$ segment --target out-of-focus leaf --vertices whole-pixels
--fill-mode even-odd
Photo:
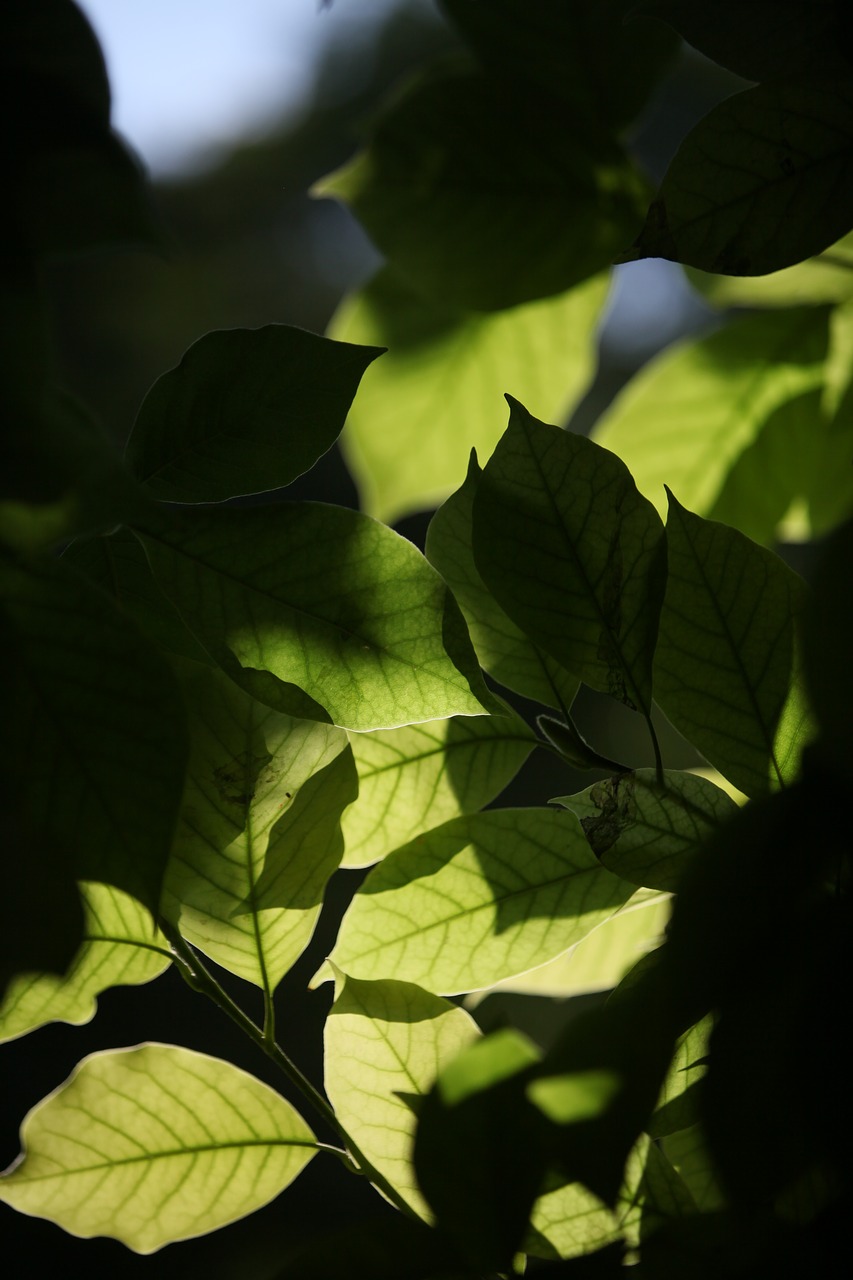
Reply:
[[[275,676],[285,711],[289,684],[295,686],[293,714],[312,716],[305,694],[336,723],[355,730],[386,728],[459,714],[479,715],[496,706],[482,680],[461,614],[442,580],[410,542],[358,512],[319,503],[294,503],[242,509],[186,509],[150,519],[142,534],[156,579],[206,648],[222,661]]]
[[[691,268],[687,270],[688,279],[712,305],[720,307],[760,307],[765,308],[842,303],[853,297],[853,232],[820,254],[777,272],[762,276],[729,276],[707,273]]]
[[[494,79],[477,72],[450,70],[419,81],[402,94],[376,124],[367,149],[317,188],[318,193],[344,199],[397,271],[416,291],[455,307],[487,310],[502,309],[563,292],[605,268],[638,232],[648,198],[647,183],[619,145],[602,133],[591,141],[559,98],[522,82]]]
[[[591,441],[537,421],[519,403],[512,401],[509,427],[480,478],[473,506],[473,548],[477,570],[504,610],[529,638],[590,686],[650,715],[652,660],[665,581],[666,556],[662,525],[652,505],[640,495],[623,461]]]
[[[37,9],[27,0],[5,0],[0,16],[0,38],[6,57],[15,69],[40,80],[48,78],[73,102],[105,127],[109,124],[110,93],[105,62],[100,47],[88,20],[79,7],[65,0],[41,0]]]
[[[850,231],[853,214],[853,90],[849,75],[821,75],[810,78],[793,78],[770,82],[731,96],[711,110],[687,136],[672,161],[635,245],[626,258],[663,257],[707,270],[733,275],[759,275],[777,271],[820,253]]]
[[[336,997],[325,1024],[325,1088],[339,1119],[370,1161],[423,1217],[429,1213],[415,1179],[412,1157],[416,1115],[421,1097],[428,1092],[441,1068],[480,1035],[476,1025],[465,1011],[413,984],[394,980],[358,981],[340,973],[336,975]]]
[[[798,671],[796,625],[804,604],[804,583],[775,555],[727,526],[704,520],[684,509],[671,494],[668,524],[669,574],[655,663],[655,696],[668,718],[718,770],[748,796],[756,796],[792,781],[799,769],[799,754],[810,732]]]
[[[358,801],[345,811],[342,820],[345,848],[342,866],[357,867],[369,865],[419,835],[459,815],[478,811],[494,798],[513,777],[536,744],[536,737],[522,719],[507,706],[503,715],[488,717],[460,717],[366,734],[350,734],[350,743],[358,772]]]
[[[214,502],[239,495],[281,488],[309,469],[337,438],[365,368],[380,352],[376,348],[356,347],[284,325],[269,325],[256,330],[240,329],[209,333],[191,346],[177,367],[161,376],[144,399],[127,447],[127,459],[133,471],[155,497],[175,502]]]
[[[346,972],[361,978],[377,978],[389,974],[448,995],[490,986],[502,979],[540,965],[569,948],[617,910],[631,896],[632,887],[600,866],[573,815],[552,810],[531,808],[488,811],[450,821],[390,855],[369,874],[344,917],[331,960]]]
[[[205,1234],[261,1208],[290,1184],[315,1153],[314,1135],[293,1107],[266,1085],[231,1064],[187,1049],[163,1044],[147,1044],[131,1049],[96,1053],[83,1060],[69,1080],[32,1109],[22,1125],[23,1156],[0,1180],[0,1199],[22,1212],[49,1219],[79,1237],[108,1236],[119,1240],[138,1253],[149,1254],[169,1243]]]
[[[464,484],[438,510],[430,523],[426,543],[426,555],[451,588],[463,612],[481,666],[503,685],[524,696],[551,706],[571,709],[580,681],[568,672],[563,665],[537,646],[507,615],[484,583],[475,564],[472,546],[473,504],[481,473],[473,450]]]
[[[386,521],[439,503],[460,484],[472,447],[488,457],[501,434],[504,393],[511,392],[547,419],[561,420],[583,391],[594,371],[596,327],[607,289],[607,277],[599,274],[568,292],[498,313],[453,310],[447,301],[422,298],[387,269],[341,305],[329,329],[335,339],[388,347],[387,354],[367,371],[340,442],[360,489],[363,510]]]
[[[85,884],[81,886],[85,915],[83,942],[67,973],[62,977],[39,973],[25,973],[12,982],[0,1007],[0,1041],[15,1039],[46,1023],[58,1021],[79,1025],[88,1022],[95,1015],[98,994],[112,986],[147,983],[168,968],[172,958],[167,942],[154,926],[150,913],[130,897],[105,885]]]
[[[850,657],[853,640],[853,596],[848,589],[853,552],[853,520],[847,520],[828,541],[814,574],[813,587],[803,625],[803,639],[805,674],[810,698],[821,735],[825,756],[848,774],[853,770],[853,735],[851,731],[851,708],[853,704],[853,668]]]
[[[653,361],[633,379],[596,426],[594,439],[623,458],[639,488],[662,512],[666,510],[664,484],[668,485],[683,503],[700,514],[708,514],[737,458],[755,439],[776,407],[822,385],[827,338],[827,313],[809,308],[740,318],[708,337],[676,346]]]

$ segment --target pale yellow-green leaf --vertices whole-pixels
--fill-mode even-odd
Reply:
[[[164,886],[163,911],[189,941],[226,968],[270,993],[308,944],[321,906],[324,887],[341,858],[340,812],[355,796],[355,780],[345,732],[327,724],[293,719],[255,701],[222,674],[188,662],[179,668],[189,717],[192,746],[184,797]]]
[[[480,1035],[476,1025],[465,1011],[411,983],[393,980],[361,981],[337,973],[336,997],[325,1026],[325,1088],[337,1116],[370,1161],[421,1216],[430,1214],[417,1185],[411,1161],[418,1100],[429,1091],[440,1069]]]
[[[685,1129],[681,1129],[663,1138],[661,1142],[664,1153],[689,1189],[699,1210],[706,1213],[726,1208],[726,1201],[710,1156],[702,1126],[695,1124]]]
[[[59,1021],[79,1025],[86,1023],[95,1015],[98,995],[111,986],[143,984],[155,978],[170,965],[171,953],[166,940],[154,925],[150,913],[137,900],[110,886],[94,883],[82,883],[80,889],[84,913],[84,932],[82,944],[66,975],[27,973],[12,978],[0,1008],[0,1041],[12,1040],[46,1023]]]
[[[270,1088],[231,1064],[187,1049],[161,1044],[146,1044],[134,1048],[93,1054],[82,1061],[68,1081],[32,1109],[21,1127],[22,1157],[0,1180],[0,1199],[19,1211],[50,1220],[79,1237],[108,1236],[119,1240],[140,1254],[149,1254],[169,1243],[205,1234],[247,1215],[269,1202],[290,1184],[315,1153],[314,1135],[293,1107]]]
[[[374,863],[416,836],[466,812],[477,811],[494,798],[512,778],[538,741],[530,728],[507,706],[505,715],[489,717],[458,717],[395,729],[349,736],[359,778],[359,799],[345,810],[342,821],[345,844],[343,867],[361,867]]]
[[[359,293],[345,300],[332,322],[329,336],[353,343],[386,346],[389,351],[365,374],[341,441],[360,491],[363,510],[386,521],[437,505],[462,483],[472,447],[486,459],[503,432],[506,414],[503,394],[511,393],[545,421],[562,420],[584,390],[595,368],[596,328],[607,289],[607,275],[596,276],[564,294],[500,312],[460,312],[441,307],[411,292],[385,271]]]

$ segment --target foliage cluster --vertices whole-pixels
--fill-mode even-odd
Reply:
[[[291,1103],[231,1063],[165,1043],[95,1054],[25,1119],[22,1158],[0,1180],[0,1200],[82,1236],[111,1235],[141,1253],[212,1230],[267,1204],[321,1151],[365,1177],[401,1211],[383,1237],[313,1246],[281,1273],[410,1277],[546,1274],[729,1277],[818,1264],[840,1238],[850,1194],[837,980],[849,934],[849,830],[842,798],[851,781],[850,566],[853,496],[853,98],[851,21],[843,4],[802,0],[441,0],[467,52],[422,71],[375,121],[362,152],[320,190],[348,202],[388,261],[378,277],[344,303],[327,338],[283,326],[209,333],[151,388],[120,458],[74,399],[54,385],[39,277],[44,257],[154,235],[142,176],[109,125],[109,91],[97,42],[71,0],[15,1],[0,18],[9,86],[24,124],[5,149],[13,196],[4,207],[4,467],[0,516],[5,736],[1,776],[7,834],[0,1035],[11,1040],[51,1020],[87,1021],[106,987],[150,981],[170,965],[232,1018],[300,1090],[323,1141]],[[610,263],[658,255],[683,263],[721,314],[715,332],[668,351],[637,375],[587,438],[557,427],[586,387]],[[342,918],[336,946],[315,980],[334,982],[321,1094],[278,1042],[274,990],[309,944],[329,880],[338,867],[371,868]],[[631,152],[632,132],[681,37],[753,83],[720,104],[687,135],[656,194]],[[564,996],[613,989],[543,1049],[511,1027],[483,1037],[462,997],[501,985]],[[649,726],[653,768],[610,759],[585,739],[570,714],[581,683],[627,708]],[[489,808],[533,750],[548,751],[599,780],[542,808]],[[329,450],[348,416],[344,442],[366,512],[276,495]],[[654,704],[708,763],[704,772],[672,768],[659,747]],[[771,548],[779,537],[826,537],[810,588]],[[423,554],[382,521],[439,503]],[[217,966],[262,992],[264,1020],[256,1025],[216,978]],[[514,694],[541,706],[533,725],[514,709]]]

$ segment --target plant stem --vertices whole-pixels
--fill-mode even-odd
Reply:
[[[655,760],[655,766],[657,783],[661,788],[665,788],[665,779],[661,752],[659,743],[652,719],[650,710],[645,716],[651,737]]]
[[[159,926],[171,943],[173,957],[182,976],[193,989],[207,996],[271,1059],[342,1141],[348,1150],[337,1154],[347,1157],[351,1170],[361,1173],[402,1212],[420,1223],[422,1219],[366,1157],[348,1133],[327,1101],[278,1044],[256,1025],[228,994],[202,963],[195,952],[174,927],[160,919]],[[337,1151],[326,1144],[318,1144],[318,1148]]]

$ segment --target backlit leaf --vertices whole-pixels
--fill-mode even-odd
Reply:
[[[761,307],[766,308],[841,303],[853,296],[853,232],[821,253],[780,271],[761,276],[729,276],[706,273],[690,267],[687,271],[688,279],[712,305],[720,307]]]
[[[261,1208],[288,1186],[312,1157],[315,1146],[312,1132],[291,1105],[267,1086],[226,1061],[166,1044],[146,1044],[132,1049],[94,1053],[84,1060],[67,1082],[32,1109],[21,1127],[23,1155],[0,1180],[0,1199],[20,1211],[51,1220],[79,1237],[108,1236],[119,1240],[138,1253],[149,1254],[169,1243],[205,1234]]]
[[[280,325],[208,333],[190,347],[177,367],[161,376],[144,399],[127,447],[127,458],[133,471],[154,496],[172,502],[210,502],[283,487],[310,468],[337,438],[365,367],[380,353],[375,349],[334,342],[301,329]]]
[[[345,842],[344,867],[367,866],[421,834],[461,814],[475,812],[484,807],[510,781],[536,744],[535,735],[516,713],[506,706],[503,715],[488,717],[463,717],[365,734],[350,734],[350,743],[358,772],[359,786],[358,802],[346,809],[342,821]]]
[[[367,371],[340,441],[361,493],[362,509],[386,521],[439,503],[460,484],[472,447],[488,457],[501,434],[505,392],[511,392],[547,419],[562,419],[594,373],[596,327],[607,289],[607,276],[599,275],[564,294],[497,313],[453,310],[446,301],[430,301],[411,291],[386,268],[360,292],[345,300],[332,322],[330,333],[336,339],[388,347],[387,354]]]

